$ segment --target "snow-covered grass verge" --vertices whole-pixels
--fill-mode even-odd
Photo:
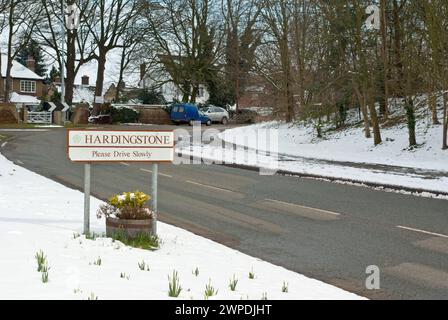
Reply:
[[[375,147],[372,139],[364,138],[363,127],[354,127],[326,133],[323,139],[316,138],[316,131],[311,124],[289,124],[278,122],[263,123],[251,126],[231,129],[221,134],[222,139],[232,141],[237,137],[248,137],[247,146],[256,145],[256,136],[252,133],[259,129],[268,129],[277,131],[279,139],[279,153],[310,158],[337,161],[344,161],[360,163],[381,164],[415,168],[448,171],[448,151],[441,150],[442,142],[442,126],[429,124],[429,119],[425,118],[417,122],[416,134],[419,147],[412,150],[408,148],[408,135],[406,124],[402,124],[381,130],[383,143]]]
[[[91,240],[79,235],[82,229],[83,196],[81,192],[69,188],[15,165],[0,155],[0,250],[2,258],[0,265],[0,299],[168,299],[168,275],[173,276],[173,270],[177,272],[182,290],[178,299],[204,299],[207,285],[219,292],[209,299],[260,299],[264,297],[271,299],[360,299],[361,297],[324,283],[249,256],[181,229],[159,222],[158,230],[162,242],[160,250],[150,251],[128,247],[109,238],[99,238]],[[91,218],[93,232],[104,233],[104,221],[96,218],[95,211],[101,201],[92,197],[91,202],[92,207]],[[41,250],[45,256],[49,282],[44,283],[45,272],[37,272],[36,254]],[[228,287],[234,279],[238,281],[234,292]],[[282,292],[286,283],[288,293]],[[250,279],[249,272],[255,278]]]
[[[324,138],[317,138],[315,126],[311,123],[301,123],[288,124],[280,122],[270,122],[230,129],[220,133],[217,142],[178,146],[177,151],[185,155],[191,155],[220,163],[244,165],[283,171],[298,174],[348,182],[370,184],[396,190],[416,191],[425,196],[448,193],[448,150],[442,150],[442,126],[432,124],[426,108],[417,109],[417,122],[416,133],[419,146],[412,149],[408,148],[408,130],[403,120],[402,110],[397,106],[391,116],[397,124],[381,130],[383,143],[375,147],[372,139],[365,138],[362,125],[358,123],[356,113],[351,112],[347,121],[350,126],[343,129],[335,130],[330,122],[323,125]],[[271,155],[265,152],[271,150]],[[421,193],[427,190],[431,193]],[[220,140],[228,145],[223,145]]]

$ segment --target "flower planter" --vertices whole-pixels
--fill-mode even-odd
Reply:
[[[152,231],[153,227],[154,219],[136,220],[116,219],[118,218],[106,217],[106,235],[109,237],[113,237],[118,234],[123,234],[129,239],[133,239],[140,235],[144,234],[150,236],[154,236]]]

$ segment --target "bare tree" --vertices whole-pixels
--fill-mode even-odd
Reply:
[[[139,12],[139,9],[142,8],[141,1],[137,0],[97,0],[95,1],[89,1],[89,6],[84,15],[86,26],[89,31],[89,35],[96,46],[96,50],[93,56],[98,65],[96,82],[95,97],[103,97],[104,75],[107,58],[107,54],[111,51],[121,46],[120,39],[123,34],[125,34],[130,25]],[[99,112],[100,103],[94,103],[93,115],[97,115]]]
[[[429,100],[434,125],[439,123],[437,111],[437,104],[434,92],[435,88],[442,90],[443,104],[443,130],[442,149],[448,149],[447,136],[448,127],[447,112],[448,96],[447,92],[448,86],[448,81],[446,77],[448,70],[448,65],[446,59],[446,53],[448,49],[448,24],[445,18],[448,13],[448,5],[445,1],[439,0],[435,0],[430,2],[424,2],[422,13],[426,28],[425,32],[427,39],[429,52],[428,53],[431,63],[428,69],[429,73]]]
[[[239,97],[244,91],[247,84],[249,73],[255,62],[255,53],[261,41],[261,31],[257,24],[262,6],[257,6],[257,1],[253,0],[222,0],[222,7],[225,24],[225,32],[226,36],[225,47],[225,71],[227,81],[231,84],[231,88],[230,92],[236,104],[236,110],[239,106]]]
[[[41,8],[36,0],[10,0],[4,14],[7,16],[7,28],[8,32],[7,49],[7,58],[6,75],[4,97],[6,102],[10,102],[10,94],[12,90],[12,82],[11,73],[13,62],[17,55],[23,48],[27,46],[31,39],[31,37],[41,12]]]
[[[290,1],[282,0],[277,1],[271,0],[265,0],[261,1],[262,7],[261,12],[267,31],[267,38],[271,44],[270,48],[275,49],[280,61],[280,70],[277,71],[280,79],[280,84],[276,87],[281,90],[281,98],[286,122],[292,122],[295,118],[292,67],[292,55],[290,46],[291,26],[291,22],[294,12],[292,4]]]
[[[199,90],[199,86],[207,81],[216,72],[222,41],[222,36],[218,35],[219,25],[216,9],[220,10],[213,0],[164,0],[159,2],[158,10],[148,10],[145,15],[148,27],[155,42],[155,48],[159,53],[159,60],[175,85],[179,88],[183,96],[182,101],[195,103]]]
[[[81,66],[93,60],[96,46],[89,37],[89,31],[86,27],[86,18],[90,18],[90,11],[89,1],[83,0],[69,0],[66,2],[67,6],[75,4],[81,17],[78,28],[68,28],[66,19],[62,18],[67,14],[67,7],[63,7],[63,0],[41,0],[41,4],[43,12],[43,18],[38,23],[36,27],[35,34],[37,39],[43,47],[48,56],[52,58],[58,65],[60,70],[64,67],[66,71],[65,86],[65,101],[71,105],[73,98],[73,89],[76,76]],[[61,25],[65,28],[66,39],[62,40],[62,34]],[[63,67],[62,62],[63,56],[65,57]],[[64,50],[62,44],[65,41]]]

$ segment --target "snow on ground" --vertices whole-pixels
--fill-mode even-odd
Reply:
[[[211,280],[212,285],[219,290],[216,299],[261,299],[266,292],[268,299],[360,299],[361,297],[343,290],[249,256],[186,231],[160,222],[158,228],[162,244],[160,249],[154,252],[127,247],[108,238],[92,240],[74,236],[76,232],[80,233],[82,228],[83,194],[15,165],[0,155],[0,250],[2,257],[0,268],[0,299],[87,299],[92,296],[101,299],[168,299],[168,275],[177,269],[182,287],[181,299],[204,299],[205,286]],[[49,283],[42,283],[34,256],[38,250],[43,250],[49,262]],[[97,232],[104,232],[104,220],[96,219],[95,212],[101,202],[93,197],[91,201],[92,208],[91,217],[92,229]],[[234,275],[239,281],[235,292],[229,291],[229,281]],[[137,265],[141,260],[149,264],[151,271],[141,271]],[[289,293],[281,293],[284,280],[288,283]],[[249,279],[248,274],[252,269],[256,279]],[[102,262],[100,266],[93,264],[99,256]],[[197,277],[191,272],[197,268],[200,272]],[[119,277],[124,272],[130,279]]]
[[[422,146],[414,150],[408,150],[408,143],[407,128],[405,124],[381,130],[383,143],[375,147],[373,143],[373,137],[369,139],[365,138],[362,126],[328,134],[324,139],[316,139],[316,130],[310,125],[294,125],[276,122],[270,122],[247,127],[231,129],[225,132],[221,137],[231,142],[235,136],[249,136],[248,145],[255,144],[253,131],[259,129],[269,129],[278,131],[279,141],[279,152],[285,154],[318,159],[392,165],[407,167],[437,170],[448,171],[448,152],[441,149],[442,143],[442,126],[419,122],[417,129],[417,140]]]
[[[177,148],[176,151],[182,153],[183,156],[190,155],[208,160],[214,160],[214,163],[237,164],[257,167],[265,169],[262,174],[273,174],[279,170],[297,173],[299,174],[321,176],[319,177],[347,180],[357,183],[374,183],[395,189],[401,186],[417,190],[424,190],[430,192],[419,195],[427,197],[429,196],[434,197],[430,193],[438,194],[439,192],[448,193],[448,176],[428,178],[429,177],[416,173],[412,173],[389,172],[379,169],[359,168],[337,164],[318,162],[306,159],[285,158],[284,160],[279,160],[274,156],[269,156],[262,154],[255,154],[255,152],[248,152],[241,149],[231,150],[219,147],[208,145],[193,145],[193,146]]]
[[[430,117],[420,115],[416,130],[419,147],[413,150],[408,149],[408,132],[405,124],[399,124],[393,127],[381,129],[383,143],[375,147],[372,139],[365,139],[362,126],[355,126],[339,131],[326,131],[323,139],[316,138],[316,130],[312,124],[288,124],[280,122],[270,122],[230,129],[220,133],[215,141],[189,144],[179,144],[176,150],[184,155],[192,155],[206,159],[216,160],[218,163],[239,164],[331,178],[373,183],[394,187],[399,186],[435,192],[448,192],[448,151],[441,150],[442,140],[442,125],[431,125]],[[354,121],[353,114],[349,120]],[[274,141],[275,147],[270,149]],[[324,130],[330,128],[329,124]],[[266,154],[270,150],[272,154]]]

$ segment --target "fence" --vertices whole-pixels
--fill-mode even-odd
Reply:
[[[43,124],[51,124],[52,122],[52,113],[50,112],[28,112],[28,123]]]

